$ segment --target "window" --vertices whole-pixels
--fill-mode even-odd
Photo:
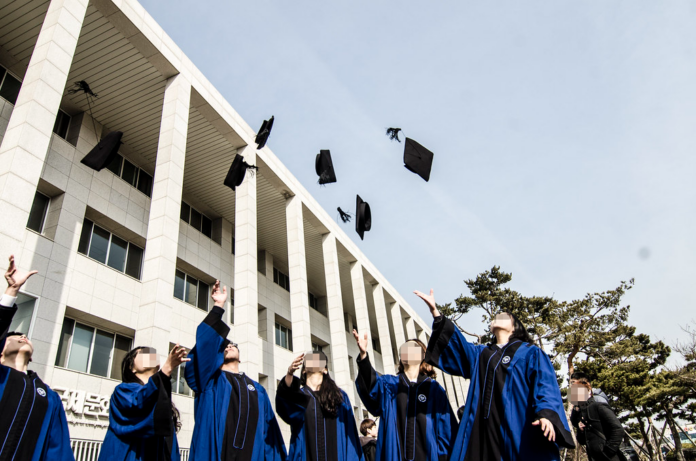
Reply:
[[[132,339],[128,337],[98,329],[78,322],[73,319],[66,317],[63,324],[55,365],[77,371],[114,379],[121,380],[121,362],[131,348]]]
[[[323,346],[322,346],[317,343],[312,342],[312,351],[315,352],[323,352]]]
[[[153,180],[152,176],[151,176],[143,170],[139,168],[119,154],[116,155],[110,164],[106,168],[119,177],[149,197],[151,197]]]
[[[291,351],[293,350],[292,337],[292,330],[276,322],[275,325],[275,344]]]
[[[172,392],[187,396],[193,396],[193,392],[186,382],[185,377],[185,364],[180,364],[177,368],[173,370],[171,376],[171,380]],[[173,343],[169,343],[169,350],[173,349],[176,345]],[[190,349],[186,348],[187,353],[190,352]]]
[[[98,226],[88,219],[84,219],[82,232],[78,246],[78,251],[95,260],[107,265],[136,279],[140,279],[142,266],[143,253],[143,249],[112,234],[106,230]]]
[[[26,335],[30,334],[31,323],[37,299],[22,293],[19,293],[17,297],[16,304],[18,309],[13,318],[8,331],[13,331],[22,333]]]
[[[375,351],[381,354],[381,348],[380,343],[378,338],[372,337],[372,343],[374,351]]]
[[[57,134],[60,138],[66,139],[68,129],[71,118],[68,114],[59,109],[55,124],[53,128],[53,133]]]
[[[289,277],[285,274],[281,272],[274,267],[274,282],[289,292],[290,290],[290,286]]]
[[[49,197],[46,196],[37,191],[34,198],[26,227],[39,233],[42,233],[47,212],[50,201]]]
[[[181,206],[180,218],[194,228],[209,238],[212,238],[212,221],[201,213],[182,201]],[[232,253],[234,254],[234,241],[233,244],[233,249]]]
[[[13,76],[8,72],[4,68],[0,67],[0,96],[8,101],[12,104],[16,104],[17,97],[21,87],[21,81]]]
[[[208,311],[209,285],[177,269],[175,274],[174,297],[205,311]]]
[[[309,293],[309,306],[317,311],[320,311],[317,298],[311,293]]]

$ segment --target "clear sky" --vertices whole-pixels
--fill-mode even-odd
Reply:
[[[467,290],[462,281],[497,264],[514,275],[511,287],[527,295],[551,295],[565,301],[618,286],[619,282],[635,276],[636,286],[625,299],[632,306],[630,320],[639,330],[671,343],[683,335],[677,326],[695,318],[696,237],[696,4],[692,1],[465,1],[357,0],[336,1],[140,0],[143,5],[248,123],[254,128],[273,114],[277,118],[268,145],[330,214],[338,206],[353,211],[356,192],[372,206],[373,228],[361,243],[351,224],[344,227],[362,250],[426,320],[430,314],[411,290],[435,288],[437,302],[448,302]],[[402,167],[402,145],[390,142],[383,131],[394,125],[436,153],[429,184]],[[319,188],[313,160],[320,149],[330,149],[339,182]],[[482,330],[480,315],[472,314],[461,323],[465,328]]]

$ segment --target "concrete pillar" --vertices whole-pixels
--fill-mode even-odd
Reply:
[[[460,377],[453,376],[453,379],[458,402],[460,406],[465,404],[466,400],[466,394],[468,390],[468,387],[465,392],[464,387],[463,388],[465,382],[464,378]]]
[[[257,176],[247,173],[242,184],[236,188],[235,197],[235,297],[235,336],[234,341],[238,343],[243,353],[241,360],[241,368],[255,380],[262,368],[262,356],[260,339],[258,335],[258,306],[257,243]],[[256,165],[256,152],[254,147],[248,145],[242,154],[246,162],[251,165]]]
[[[406,318],[406,326],[407,340],[412,339],[418,338],[415,326],[415,322],[413,318],[409,316],[409,317]]]
[[[395,302],[390,306],[392,322],[394,328],[395,338],[395,342],[397,349],[397,364],[399,363],[400,359],[398,355],[399,353],[399,349],[404,342],[405,344],[406,338],[404,332],[402,312],[399,304]]]
[[[303,213],[301,199],[295,196],[287,199],[286,204],[287,237],[288,247],[288,262],[290,285],[290,302],[294,353],[297,354],[312,350],[308,289]]]
[[[174,301],[173,294],[179,234],[179,227],[190,104],[191,83],[184,75],[180,74],[169,79],[165,89],[150,211],[148,222],[147,237],[143,266],[141,303],[135,340],[135,344],[141,344],[155,347],[160,355],[167,355],[169,344],[170,321]]]
[[[13,111],[0,147],[0,207],[3,211],[3,218],[0,222],[0,254],[7,255],[18,251],[25,237],[27,220],[44,163],[51,138],[61,99],[64,91],[88,4],[88,0],[52,0],[48,8]]]
[[[368,341],[367,352],[372,357],[373,367],[377,365],[374,362],[374,353],[372,343],[372,337],[370,327],[368,308],[365,287],[363,271],[362,265],[357,261],[350,264],[350,269],[352,286],[358,331],[361,338],[367,333]]]
[[[344,308],[342,300],[341,284],[336,239],[332,233],[322,235],[322,244],[327,297],[327,316],[329,321],[333,370],[333,377],[339,387],[347,392],[352,402],[356,402],[355,394],[353,393],[354,385],[351,379],[348,356],[348,346],[345,328]]]
[[[455,412],[455,414],[459,406],[458,402],[454,383],[453,379],[454,377],[450,375],[442,373],[437,373],[443,375],[446,386],[448,398],[451,406]]]
[[[385,373],[390,374],[396,372],[397,364],[394,360],[394,356],[391,344],[391,336],[389,326],[389,321],[387,313],[383,289],[380,283],[373,286],[373,297],[375,308],[375,313],[382,355],[383,369]]]

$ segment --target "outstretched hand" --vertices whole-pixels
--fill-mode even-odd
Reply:
[[[362,338],[361,338],[358,332],[354,328],[352,332],[360,351],[360,360],[364,359],[367,354],[368,340],[368,336],[366,332]]]
[[[431,288],[429,296],[417,290],[413,292],[419,297],[427,304],[433,318],[440,317],[440,313],[435,302],[434,294],[434,290]]]
[[[540,418],[540,419],[533,422],[532,425],[536,426],[540,426],[541,430],[544,432],[544,436],[551,442],[555,442],[555,430],[552,423],[548,419],[544,418]]]
[[[227,299],[227,289],[224,285],[221,290],[220,285],[220,281],[216,280],[211,292],[211,297],[214,301],[214,305],[220,307],[224,307],[225,303]]]
[[[187,352],[185,348],[177,344],[170,352],[166,360],[161,369],[164,374],[168,376],[171,376],[172,371],[178,367],[181,363],[190,361],[190,358],[186,358]]]
[[[289,388],[292,384],[294,373],[296,370],[300,369],[304,361],[305,352],[296,357],[289,367],[285,379],[286,384]]]
[[[15,297],[18,295],[19,290],[30,277],[39,272],[35,270],[27,272],[18,270],[15,263],[14,255],[9,256],[9,266],[5,274],[5,278],[7,282],[8,286],[5,292],[5,294]]]

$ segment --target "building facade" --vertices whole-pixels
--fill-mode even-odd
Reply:
[[[256,150],[255,133],[135,0],[0,0],[0,154],[0,256],[14,254],[21,267],[40,271],[26,284],[12,329],[27,331],[35,347],[32,366],[63,398],[78,459],[98,445],[107,430],[109,397],[121,378],[120,360],[134,345],[154,346],[163,356],[175,342],[192,348],[196,328],[211,307],[210,288],[217,278],[230,289],[226,318],[231,328],[230,338],[239,344],[243,371],[266,387],[273,401],[275,389],[293,358],[301,352],[321,349],[328,356],[331,375],[349,395],[358,421],[367,415],[355,390],[357,348],[350,332],[353,328],[372,337],[369,348],[378,372],[394,373],[398,348],[407,338],[429,339],[429,319],[421,319],[306,190],[267,147]],[[108,131],[124,132],[118,158],[99,173],[79,162]],[[179,369],[172,376],[175,403],[183,415],[179,446],[189,448],[193,425],[193,397]],[[260,169],[233,192],[222,184],[235,153]],[[454,410],[464,403],[467,382],[439,373]],[[70,93],[77,81],[87,81],[98,97],[90,99],[82,92]],[[290,428],[280,422],[287,441]]]

